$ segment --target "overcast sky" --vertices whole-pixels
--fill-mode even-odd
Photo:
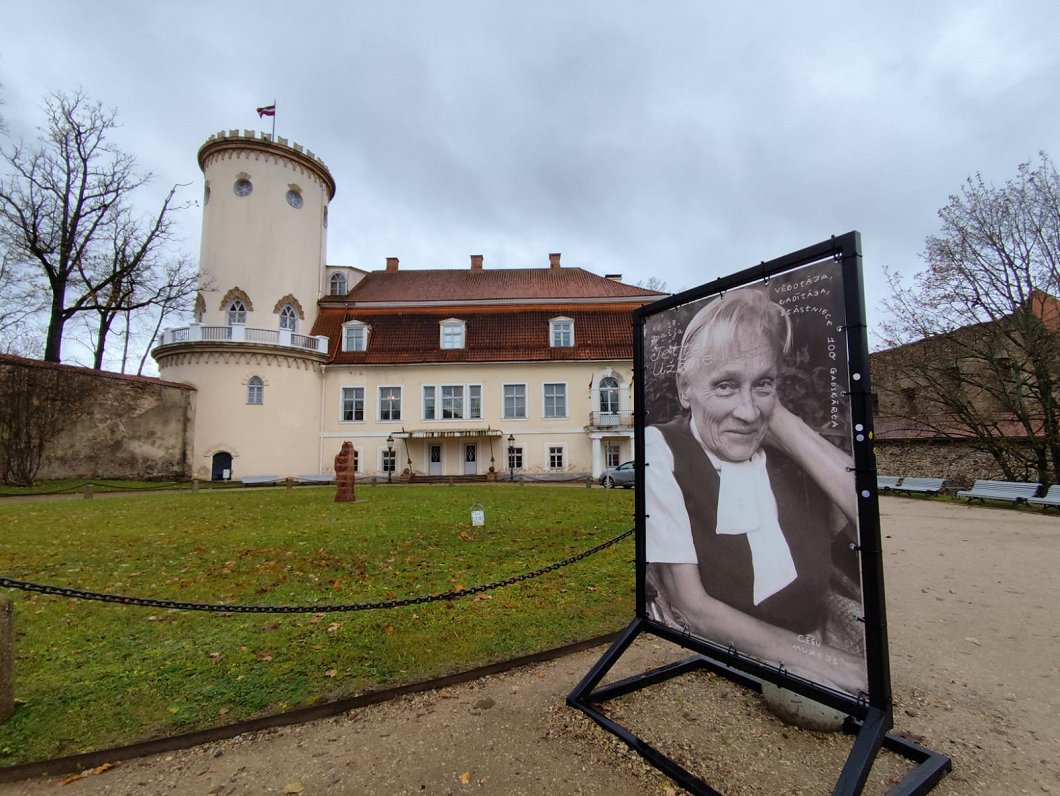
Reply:
[[[1000,184],[1043,149],[1060,158],[1059,2],[846,2],[601,2],[291,2],[6,0],[0,17],[0,110],[13,138],[35,136],[45,93],[79,88],[119,114],[118,143],[154,174],[152,205],[175,183],[190,183],[185,198],[202,196],[196,151],[209,135],[226,128],[270,130],[254,108],[277,101],[276,133],[311,149],[325,161],[339,185],[330,211],[329,262],[379,270],[388,256],[399,256],[402,268],[467,267],[469,254],[484,254],[486,267],[542,267],[551,252],[562,252],[564,263],[636,282],[657,276],[675,292],[856,228],[862,233],[870,325],[879,319],[883,266],[910,273],[920,269],[924,238],[937,230],[937,211],[974,172]],[[181,221],[186,250],[198,257],[199,211],[192,208]]]

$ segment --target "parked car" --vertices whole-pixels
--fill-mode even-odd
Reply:
[[[618,467],[606,469],[600,476],[599,481],[605,488],[612,488],[619,486],[626,488],[633,488],[635,481],[635,466],[634,462],[630,461],[621,464]]]

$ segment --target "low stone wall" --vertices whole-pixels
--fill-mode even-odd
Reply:
[[[878,474],[891,476],[942,477],[947,479],[947,488],[968,488],[978,479],[1006,480],[1004,475],[992,457],[985,453],[975,450],[968,443],[931,441],[877,441],[875,447]]]
[[[123,375],[0,355],[0,371],[13,368],[48,369],[60,378],[63,390],[86,391],[89,398],[63,419],[59,435],[46,445],[37,478],[112,478],[178,480],[190,479],[195,397],[195,388],[154,378]],[[0,401],[10,399],[0,393]]]

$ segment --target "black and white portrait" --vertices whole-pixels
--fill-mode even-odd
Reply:
[[[838,265],[826,261],[771,280],[661,312],[645,321],[644,373],[647,414],[644,446],[646,609],[650,618],[836,690],[854,694],[867,688],[857,541],[857,509],[851,450],[845,343],[837,328],[842,322],[842,289]]]

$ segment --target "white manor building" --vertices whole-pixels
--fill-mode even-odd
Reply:
[[[194,478],[327,475],[344,440],[353,442],[358,476],[489,475],[593,475],[633,457],[631,311],[663,295],[560,264],[560,254],[550,254],[547,268],[485,268],[482,256],[473,255],[467,269],[401,270],[395,257],[377,272],[326,264],[328,207],[337,185],[323,161],[301,146],[247,130],[213,135],[199,150],[198,160],[205,177],[203,222],[195,322],[183,328],[165,330],[154,352],[162,378],[196,387],[192,464]]]

